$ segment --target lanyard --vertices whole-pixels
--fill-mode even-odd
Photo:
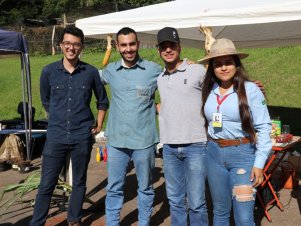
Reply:
[[[220,106],[223,102],[230,94],[231,93],[228,94],[224,96],[223,97],[220,101],[220,99],[219,95],[216,95],[217,103],[218,104],[217,107],[217,113],[219,113]]]

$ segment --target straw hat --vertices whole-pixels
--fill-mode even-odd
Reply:
[[[206,57],[199,60],[199,63],[204,63],[202,64],[208,63],[209,60],[213,58],[222,56],[231,55],[238,55],[240,59],[243,59],[249,56],[249,54],[242,53],[238,53],[232,41],[228,39],[223,38],[221,39],[217,39],[213,42],[211,46],[210,51]]]

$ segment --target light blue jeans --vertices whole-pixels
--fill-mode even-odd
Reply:
[[[194,144],[170,145],[167,144],[163,145],[164,174],[165,178],[167,196],[169,200],[171,221],[171,226],[183,226],[187,225],[187,214],[189,217],[189,226],[201,226],[208,225],[208,217],[205,196],[205,178],[206,176],[205,163],[206,143],[192,143]]]
[[[206,163],[208,180],[214,208],[214,217],[213,221],[215,226],[225,226],[229,225],[230,214],[232,206],[233,206],[234,217],[236,226],[253,226],[255,225],[253,216],[256,190],[252,186],[252,181],[250,181],[250,176],[253,166],[255,158],[255,145],[249,144],[220,148],[216,142],[209,141],[207,146]],[[238,188],[241,188],[245,191],[241,192]]]
[[[152,176],[153,170],[155,163],[155,145],[145,149],[137,149],[133,150],[125,148],[116,148],[108,145],[108,159],[107,163],[108,177],[108,184],[106,188],[107,193],[106,196],[106,225],[111,226],[119,225],[120,221],[120,213],[123,203],[124,197],[124,193],[123,189],[128,165],[131,159],[133,162],[136,170],[136,174],[138,182],[138,216],[139,226],[148,226],[150,223],[150,218],[152,213],[153,207],[154,194]]]

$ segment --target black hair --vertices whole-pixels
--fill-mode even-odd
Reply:
[[[82,45],[84,42],[84,34],[82,30],[76,27],[66,27],[66,29],[65,27],[61,36],[60,42],[62,42],[64,38],[65,33],[66,34],[70,34],[74,36],[79,37],[81,40]]]
[[[117,33],[116,38],[117,43],[118,41],[118,36],[123,35],[127,35],[133,33],[135,35],[136,39],[137,40],[138,40],[136,31],[133,29],[129,27],[124,27],[120,29]]]

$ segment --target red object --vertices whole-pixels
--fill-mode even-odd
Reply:
[[[287,143],[291,141],[292,141],[293,137],[293,135],[291,134],[281,134],[277,136],[276,137],[276,142],[279,143]]]
[[[286,144],[288,145],[280,146],[273,146],[272,149],[273,152],[267,163],[264,168],[264,179],[262,183],[258,188],[258,192],[256,194],[259,201],[264,211],[264,213],[267,219],[271,222],[271,217],[267,210],[271,209],[268,207],[272,205],[276,202],[276,204],[282,212],[284,210],[282,205],[276,192],[272,185],[271,180],[272,175],[274,174],[277,168],[282,161],[287,152],[295,145],[300,142],[301,142],[301,137],[297,137],[299,138],[293,142]],[[273,197],[272,199],[265,203],[261,195],[261,190],[268,185],[268,188],[271,192]]]
[[[107,153],[107,149],[105,146],[103,149],[103,158],[104,162],[107,162],[107,156],[108,158]]]

